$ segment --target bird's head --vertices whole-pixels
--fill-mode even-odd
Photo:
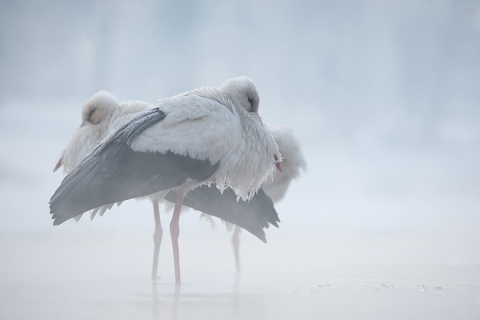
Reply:
[[[87,124],[91,124],[96,125],[104,121],[107,117],[111,115],[117,106],[118,108],[119,102],[115,96],[106,91],[99,91],[90,98],[84,106],[82,110],[82,126]]]
[[[220,91],[232,99],[235,105],[242,106],[245,110],[249,112],[253,112],[257,113],[259,105],[259,96],[255,86],[251,79],[245,76],[239,77],[227,80],[220,88]]]

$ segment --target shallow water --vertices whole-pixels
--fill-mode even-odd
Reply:
[[[266,245],[249,235],[242,235],[242,272],[236,274],[229,246],[229,233],[213,232],[206,234],[181,234],[182,286],[175,286],[169,239],[164,238],[159,264],[161,277],[155,283],[150,280],[151,237],[116,233],[94,234],[67,234],[59,231],[48,234],[3,236],[0,243],[0,319],[279,319],[322,319],[478,319],[480,315],[480,267],[472,263],[440,263],[434,259],[398,262],[392,259],[395,254],[383,256],[383,261],[341,257],[338,252],[352,252],[366,244],[366,250],[374,250],[366,237],[343,239],[331,237],[328,245],[322,237],[317,237],[320,257],[302,248],[312,249],[312,237],[274,238]],[[383,245],[393,249],[397,240],[385,236]],[[421,249],[412,247],[412,253]],[[322,250],[329,245],[331,251]]]

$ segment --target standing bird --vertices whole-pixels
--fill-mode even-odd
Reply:
[[[282,155],[282,173],[276,172],[273,175],[272,179],[267,179],[262,186],[267,195],[275,202],[280,201],[285,195],[291,181],[300,175],[300,170],[306,170],[306,162],[301,151],[300,144],[288,128],[278,128],[270,130],[278,146],[279,150]]]
[[[128,199],[155,194],[157,198],[175,197],[175,206],[170,227],[174,256],[176,284],[181,284],[178,243],[180,210],[186,194],[191,190],[199,190],[201,186],[215,184],[220,191],[225,191],[229,186],[237,199],[251,200],[266,178],[273,174],[275,166],[281,171],[280,161],[281,156],[273,138],[258,114],[259,97],[253,82],[244,76],[226,81],[220,88],[200,88],[160,101],[156,107],[143,112],[122,126],[99,145],[65,178],[50,200],[50,209],[55,226],[96,207],[108,206]]]
[[[270,130],[278,146],[278,148],[283,157],[282,162],[282,172],[274,172],[273,177],[266,180],[262,186],[265,192],[274,202],[278,202],[284,197],[289,185],[292,180],[297,178],[300,174],[300,170],[306,170],[306,162],[301,151],[300,144],[288,128],[281,127],[279,128]],[[237,272],[240,270],[239,247],[240,242],[239,238],[241,230],[238,226],[235,226],[232,238],[232,243],[234,254]]]
[[[64,150],[60,159],[55,167],[54,172],[63,165],[64,174],[71,172],[102,140],[121,125],[132,119],[141,112],[150,108],[148,103],[140,101],[132,101],[120,102],[109,92],[101,90],[96,93],[87,101],[82,109],[82,123],[72,136]],[[288,182],[299,174],[298,170],[299,160],[303,161],[298,144],[289,131],[283,130],[273,130],[272,132],[282,155],[287,154],[288,158],[283,160],[284,174],[275,171],[273,181],[269,179],[265,184],[276,186],[281,182]],[[150,197],[154,211],[155,228],[153,237],[154,241],[154,247],[152,267],[152,278],[157,279],[158,259],[163,233],[159,211],[159,199],[155,197]],[[210,190],[202,187],[196,192],[189,193],[187,204],[199,207],[206,207],[198,202],[205,198],[214,199],[221,199],[222,195],[215,187]],[[236,225],[232,239],[233,246],[237,269],[239,272],[239,236],[241,228]],[[223,202],[227,207],[224,212],[218,211],[216,215],[224,216],[232,212],[232,206],[240,208],[233,203],[233,192],[228,192],[223,198]],[[259,207],[259,211],[254,211],[255,206],[245,206],[240,216],[246,216],[251,214],[268,216],[272,212]],[[99,209],[91,210],[91,220],[95,216]],[[258,202],[263,195],[260,195],[253,199]],[[192,202],[195,195],[203,197],[197,197],[196,202]],[[79,220],[82,215],[77,215],[74,219]],[[100,211],[101,216],[105,211]],[[108,209],[104,206],[103,210]]]
[[[69,141],[53,171],[55,171],[63,165],[64,175],[74,170],[82,160],[105,138],[112,132],[119,127],[135,117],[141,112],[149,109],[149,104],[141,101],[128,101],[120,103],[115,96],[108,92],[101,90],[96,93],[87,101],[82,110],[82,122]],[[153,237],[154,241],[154,248],[152,268],[152,278],[157,278],[158,256],[163,234],[159,212],[159,204],[157,199],[151,199],[153,205],[154,213],[155,228]],[[93,219],[98,210],[93,210],[91,214],[91,219]],[[82,215],[74,217],[78,220]],[[102,215],[104,211],[99,212]]]

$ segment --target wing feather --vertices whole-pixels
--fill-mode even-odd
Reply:
[[[250,201],[238,200],[236,195],[230,187],[222,193],[214,186],[209,187],[204,185],[188,192],[184,199],[184,205],[227,221],[245,229],[266,243],[264,228],[268,228],[270,224],[278,227],[279,218],[272,201],[265,193],[263,189],[259,189]],[[167,194],[166,199],[175,203],[175,193],[171,192]]]
[[[168,151],[163,153],[157,152],[145,152],[132,150],[131,144],[139,135],[152,126],[166,119],[166,113],[158,108],[154,108],[141,114],[120,128],[95,149],[90,155],[86,157],[74,171],[65,177],[60,186],[50,200],[50,210],[53,215],[54,223],[56,225],[96,207],[150,194],[179,186],[188,179],[203,181],[209,178],[218,168],[218,164],[212,164],[207,160],[200,160]]]

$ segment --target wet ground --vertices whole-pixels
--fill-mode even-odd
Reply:
[[[248,234],[242,235],[242,270],[238,275],[234,269],[233,256],[230,249],[229,234],[223,231],[181,235],[182,286],[174,285],[170,243],[167,233],[162,247],[159,266],[161,278],[154,282],[150,280],[151,237],[120,233],[69,233],[67,227],[48,234],[2,236],[0,244],[0,319],[296,319],[439,319],[480,319],[480,266],[462,261],[441,262],[433,256],[423,259],[414,258],[422,256],[422,243],[416,246],[402,237],[311,236],[281,237],[272,232],[267,246]],[[407,260],[409,253],[414,259]]]

